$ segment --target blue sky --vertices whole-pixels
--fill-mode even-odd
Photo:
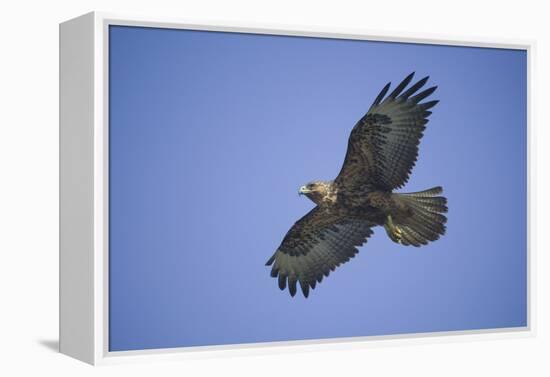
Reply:
[[[156,348],[511,327],[526,326],[526,56],[525,51],[494,49],[127,27],[110,27],[110,347],[111,351]],[[441,185],[449,201],[448,230],[443,238],[423,248],[403,247],[390,241],[380,226],[352,262],[342,265],[305,299],[280,291],[264,265],[294,222],[310,210],[314,204],[296,194],[299,186],[313,179],[334,179],[344,158],[349,131],[389,80],[396,84],[412,71],[439,87],[433,98],[438,99],[420,147],[420,155],[404,193]]]

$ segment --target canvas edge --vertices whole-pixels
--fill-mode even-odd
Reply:
[[[230,356],[251,356],[260,354],[293,352],[297,350],[310,351],[331,350],[379,346],[497,339],[535,336],[534,293],[535,272],[534,267],[534,209],[532,205],[535,196],[532,171],[534,164],[534,130],[532,125],[533,103],[532,99],[535,41],[528,40],[407,33],[392,33],[350,29],[289,25],[261,24],[219,21],[191,20],[100,12],[92,12],[81,17],[93,17],[94,37],[94,137],[94,205],[93,284],[94,320],[92,345],[94,354],[92,358],[78,358],[92,364],[113,364],[131,362],[146,362],[158,360],[189,359]],[[261,343],[110,352],[108,346],[108,146],[108,25],[119,25],[217,31],[365,40],[412,43],[525,50],[527,54],[527,125],[528,154],[527,190],[528,278],[527,327],[412,334]]]
[[[534,44],[533,40],[514,38],[499,38],[479,36],[462,36],[431,33],[397,32],[378,31],[366,29],[304,25],[246,22],[222,20],[190,19],[169,17],[133,15],[109,12],[94,12],[96,16],[115,25],[154,27],[180,29],[262,34],[314,37],[342,39],[351,39],[390,42],[417,43],[422,44],[498,48],[526,50]]]
[[[537,193],[536,174],[533,173],[538,171],[537,163],[535,157],[537,152],[536,141],[536,129],[534,121],[534,117],[536,113],[535,100],[533,93],[535,93],[535,82],[536,72],[535,59],[537,50],[536,41],[531,40],[525,50],[527,55],[527,72],[526,85],[527,107],[526,111],[527,141],[526,160],[527,158],[526,188],[527,196],[526,213],[527,255],[527,324],[526,329],[534,338],[537,333],[537,311],[536,288],[537,276],[536,262],[538,246],[536,244],[537,237],[536,232],[537,227],[536,220],[537,216],[535,202],[536,204]]]
[[[94,270],[93,261],[95,253],[93,236],[94,212],[93,206],[94,197],[94,160],[94,87],[95,83],[94,68],[94,14],[87,14],[59,25],[59,188],[59,348],[60,352],[89,363],[94,363],[95,353],[93,348],[94,338]]]

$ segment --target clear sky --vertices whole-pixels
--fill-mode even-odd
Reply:
[[[131,27],[110,27],[110,347],[111,351],[157,348],[526,326],[526,56],[525,51],[175,30]],[[293,223],[313,207],[313,202],[296,194],[300,185],[314,179],[333,179],[342,165],[350,130],[389,80],[396,84],[412,71],[440,87],[431,98],[441,101],[434,109],[421,144],[419,159],[403,192],[417,191],[441,184],[449,201],[447,235],[422,249],[393,244],[380,226],[355,258],[337,269],[305,298],[280,291],[265,264]]]

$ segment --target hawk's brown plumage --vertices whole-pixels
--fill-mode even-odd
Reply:
[[[357,123],[352,130],[349,138],[347,152],[340,172],[334,181],[324,182],[313,182],[301,188],[300,192],[308,197],[318,205],[294,224],[273,256],[268,260],[267,265],[272,265],[271,276],[278,277],[279,287],[283,290],[288,286],[290,294],[294,297],[298,282],[306,298],[312,288],[339,265],[346,262],[358,252],[357,248],[363,244],[372,233],[372,226],[383,225],[392,241],[405,245],[419,246],[438,239],[445,231],[446,198],[440,195],[443,188],[437,187],[416,193],[400,194],[391,192],[401,187],[407,182],[418,155],[418,146],[430,114],[429,109],[436,105],[438,101],[420,102],[435,92],[435,86],[416,93],[428,82],[428,76],[405,90],[413,78],[414,73],[408,76],[386,97],[390,84],[385,86],[375,100],[367,113]]]

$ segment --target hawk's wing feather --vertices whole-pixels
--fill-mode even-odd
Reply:
[[[346,156],[341,170],[335,181],[341,188],[351,190],[361,187],[370,187],[390,191],[401,187],[406,183],[418,157],[418,147],[430,114],[429,109],[436,105],[439,101],[420,102],[432,94],[437,87],[432,87],[417,93],[428,81],[428,76],[422,79],[403,92],[413,77],[414,72],[408,76],[384,99],[391,84],[386,85],[378,96],[365,116],[359,120],[350,134]]]
[[[276,252],[265,265],[272,265],[271,276],[278,277],[279,289],[284,290],[287,286],[292,297],[296,294],[297,283],[299,283],[305,297],[308,297],[310,286],[313,290],[318,282],[319,282],[339,265],[346,262],[358,252],[356,247],[361,246],[372,233],[371,228],[374,224],[361,220],[346,219],[336,214],[332,214],[321,207],[316,207],[295,223],[293,227],[289,230]]]

